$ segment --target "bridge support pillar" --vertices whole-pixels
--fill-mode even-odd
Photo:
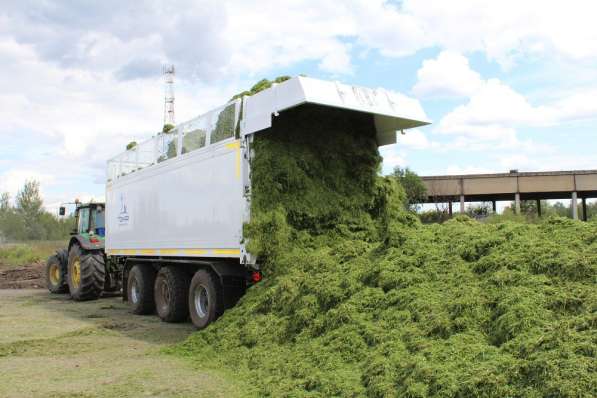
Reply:
[[[448,205],[449,215],[451,218],[453,214],[453,205],[451,200],[449,203],[448,201]]]
[[[588,221],[587,206],[586,202],[586,198],[584,196],[582,199],[582,207],[583,217],[583,221]]]
[[[516,214],[520,214],[521,212],[521,204],[520,193],[517,192],[515,195],[515,212]]]
[[[541,201],[542,200],[538,199],[536,200],[537,210],[538,217],[540,217],[542,216]]]
[[[465,199],[464,195],[460,195],[460,211],[463,215],[465,212]]]
[[[497,205],[496,200],[493,200],[492,203],[492,208],[493,214],[496,214],[497,212]]]
[[[572,192],[572,198],[571,202],[572,212],[572,217],[574,220],[578,220],[578,215],[577,196],[577,192],[575,191],[576,192]]]

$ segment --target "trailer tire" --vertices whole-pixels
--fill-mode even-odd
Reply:
[[[105,279],[105,265],[104,256],[101,251],[87,251],[74,244],[69,251],[68,264],[68,284],[71,296],[76,301],[82,301],[93,300],[99,298],[103,290]]]
[[[206,270],[200,269],[194,275],[189,286],[188,305],[191,319],[194,326],[198,329],[202,329],[206,327],[223,313],[224,307],[223,292],[219,282],[213,274]]]
[[[161,320],[167,322],[180,322],[186,320],[188,316],[188,304],[187,300],[189,285],[189,276],[184,270],[176,266],[164,266],[158,272],[155,281],[154,288],[154,292],[156,311]]]
[[[67,255],[65,249],[59,249],[55,255],[49,257],[46,263],[46,284],[48,289],[51,293],[58,294],[67,293],[69,289],[67,281]]]
[[[139,315],[144,315],[151,314],[155,311],[154,294],[154,285],[156,276],[156,272],[151,266],[145,265],[134,265],[129,272],[127,282],[127,298],[133,313]]]

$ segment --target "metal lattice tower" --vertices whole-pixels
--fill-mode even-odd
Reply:
[[[168,124],[175,125],[175,118],[174,103],[175,99],[174,92],[174,82],[175,70],[174,65],[163,65],[163,74],[165,85],[165,91],[164,114],[164,125]]]

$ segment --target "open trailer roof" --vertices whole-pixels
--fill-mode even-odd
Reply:
[[[303,104],[314,104],[373,114],[377,135],[377,141],[379,146],[396,143],[396,132],[429,124],[430,122],[424,120],[425,116],[421,109],[414,109],[411,100],[384,89],[374,89],[363,87],[352,86],[340,83],[304,77],[295,77],[249,97],[245,97],[241,131],[244,136],[271,127],[272,123],[272,115]]]

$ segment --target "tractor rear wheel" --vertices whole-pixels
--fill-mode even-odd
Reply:
[[[127,284],[127,298],[133,313],[139,315],[144,315],[153,313],[155,311],[154,294],[154,285],[156,276],[156,272],[151,266],[145,265],[134,265],[128,273]]]
[[[48,258],[46,265],[46,283],[49,291],[55,294],[59,294],[68,292],[67,275],[67,253],[65,249],[59,249],[56,254]]]
[[[68,261],[68,284],[71,295],[74,300],[79,301],[93,300],[99,298],[103,290],[105,279],[105,271],[104,256],[101,251],[87,251],[75,244],[70,249]]]
[[[189,285],[189,276],[184,270],[176,266],[165,266],[159,270],[155,280],[154,289],[154,294],[157,313],[161,320],[167,322],[180,322],[186,320],[188,316],[188,305],[187,300]]]
[[[188,304],[190,312],[191,321],[197,329],[202,329],[206,327],[223,313],[224,307],[223,292],[219,282],[213,274],[203,269],[196,272],[193,277],[190,284],[188,299]]]

